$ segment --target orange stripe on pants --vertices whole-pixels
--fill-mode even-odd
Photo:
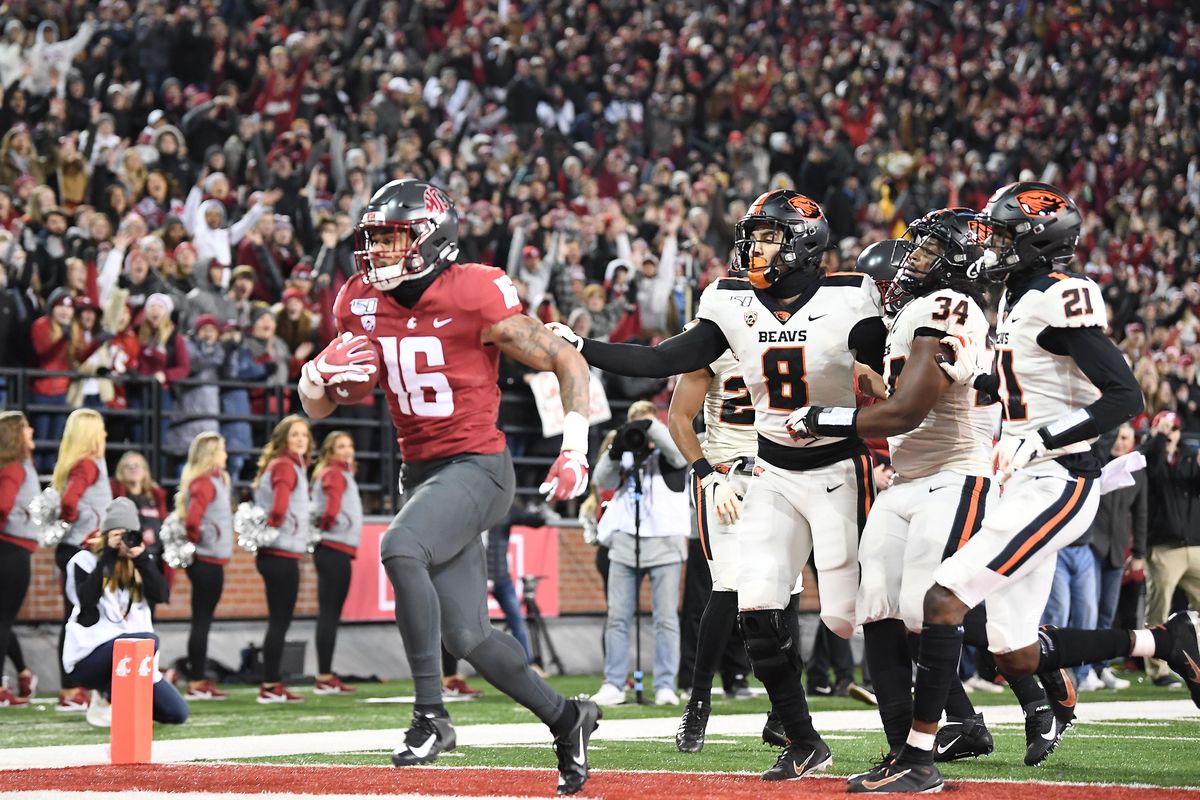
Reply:
[[[1022,545],[1011,558],[995,572],[1004,576],[1030,549],[1047,536],[1051,534],[1059,523],[1076,508],[1083,493],[1085,479],[1077,477],[1075,490],[1064,508],[1053,517],[1039,530]]]
[[[694,478],[695,503],[697,511],[697,523],[698,535],[704,556],[706,560],[712,561],[712,558],[709,546],[706,511],[704,504],[704,493],[701,482],[699,478]]]
[[[979,503],[984,482],[982,477],[976,476],[974,488],[972,490],[970,504],[964,526],[960,534],[958,544],[956,549],[961,549],[968,541],[973,531],[976,518],[978,513]]]

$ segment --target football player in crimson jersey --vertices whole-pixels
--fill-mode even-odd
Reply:
[[[404,462],[402,485],[406,499],[380,544],[380,556],[395,593],[397,620],[416,686],[412,726],[391,759],[397,767],[425,763],[455,746],[455,732],[442,702],[440,640],[455,657],[466,659],[488,681],[532,711],[551,728],[558,757],[560,794],[575,794],[588,778],[586,747],[601,712],[593,702],[563,698],[531,670],[516,639],[491,627],[486,610],[486,564],[480,533],[503,521],[513,500],[515,480],[511,458],[497,424],[499,402],[498,361],[501,352],[533,368],[557,373],[565,414],[562,450],[541,488],[554,501],[581,495],[587,484],[588,368],[581,355],[522,311],[517,291],[503,271],[481,264],[458,264],[458,216],[450,199],[437,187],[411,179],[386,184],[371,198],[358,225],[355,257],[360,275],[342,287],[333,309],[340,337],[303,368],[298,389],[306,412],[318,420],[336,408],[324,391],[329,384],[370,379],[350,356],[361,339],[380,353],[382,379]]]
[[[981,529],[937,567],[923,603],[923,622],[911,728],[901,751],[849,785],[852,792],[923,792],[940,790],[943,779],[934,763],[935,736],[950,684],[956,673],[967,611],[987,599],[987,644],[1003,674],[1022,676],[1038,673],[1049,690],[1061,669],[1130,655],[1160,657],[1185,679],[1195,703],[1200,707],[1200,612],[1179,612],[1156,630],[1086,630],[1037,627],[1052,585],[1057,551],[1077,539],[1093,521],[1098,505],[1101,469],[1089,443],[1141,412],[1144,399],[1117,346],[1104,334],[1108,322],[1100,289],[1088,278],[1068,272],[1083,222],[1074,201],[1059,189],[1045,183],[1019,182],[998,189],[978,217],[992,255],[969,268],[968,275],[1004,281],[997,326],[997,375],[971,376],[971,357],[941,367],[957,381],[964,378],[1002,400],[1002,435],[991,453],[991,465],[1005,493],[985,509]],[[1074,707],[1074,691],[1050,698]],[[945,339],[960,355],[967,351]]]

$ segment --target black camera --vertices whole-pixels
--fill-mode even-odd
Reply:
[[[125,530],[121,538],[127,549],[131,550],[143,544],[143,534],[141,530]]]
[[[617,453],[630,452],[636,456],[648,453],[650,444],[648,432],[652,419],[630,421],[618,429],[611,448]]]

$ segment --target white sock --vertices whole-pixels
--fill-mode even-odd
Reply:
[[[935,734],[922,733],[911,728],[906,741],[906,745],[925,751],[932,751],[935,743]]]
[[[1134,639],[1130,652],[1131,657],[1153,657],[1156,649],[1153,635],[1151,631],[1142,629],[1132,631]]]

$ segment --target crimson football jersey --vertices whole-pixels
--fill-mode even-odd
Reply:
[[[427,461],[466,453],[495,454],[505,448],[505,436],[497,427],[500,393],[498,382],[499,348],[481,343],[482,332],[498,322],[520,312],[520,298],[514,285],[502,270],[479,264],[455,264],[439,275],[410,310],[357,275],[344,285],[333,306],[338,331],[365,335],[378,349],[383,370],[378,384],[385,391],[404,461]]]

